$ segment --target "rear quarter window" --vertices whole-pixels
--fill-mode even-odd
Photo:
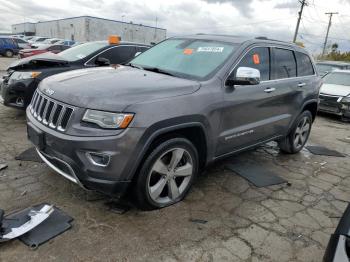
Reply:
[[[287,78],[296,77],[297,75],[297,70],[295,58],[292,50],[285,49],[279,48],[273,48],[273,56],[272,75],[272,79],[283,79]]]
[[[314,70],[310,57],[306,54],[299,52],[295,52],[296,59],[297,63],[297,75],[299,76],[303,76],[314,75]]]

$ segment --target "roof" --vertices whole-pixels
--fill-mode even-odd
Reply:
[[[57,19],[45,21],[40,21],[36,23],[32,23],[28,22],[15,24],[11,25],[14,26],[25,24],[37,24],[42,23],[59,21],[73,19],[85,18],[96,19],[102,20],[115,22],[132,25],[151,28],[162,30],[166,30],[166,29],[158,27],[156,27],[145,25],[135,23],[125,22],[117,20],[103,18],[91,16],[77,16],[75,17],[71,17],[67,18]]]
[[[332,65],[350,65],[350,62],[340,61],[318,61],[315,63],[319,64]]]
[[[124,41],[120,41],[119,44],[110,44],[113,45],[122,45],[120,44],[132,45],[145,46],[149,47],[152,45],[147,44],[134,42]],[[91,41],[82,43],[80,44],[89,43],[97,42],[104,43],[108,43],[108,41],[106,40],[100,40],[96,41]]]
[[[272,43],[284,45],[306,52],[306,50],[295,44],[291,42],[282,41],[273,39],[271,39],[264,37],[251,37],[235,35],[231,35],[211,34],[205,34],[199,33],[201,34],[190,35],[184,36],[181,38],[197,39],[210,40],[226,42],[231,43],[240,44],[244,42],[251,42],[251,44],[256,43]]]
[[[334,72],[339,73],[343,73],[350,74],[350,70],[343,70],[338,69],[334,70],[328,73],[336,73]]]

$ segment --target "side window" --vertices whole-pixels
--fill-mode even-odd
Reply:
[[[305,76],[312,75],[315,73],[314,70],[311,60],[309,56],[303,53],[299,52],[295,52],[295,54],[297,62],[297,75],[300,76]]]
[[[239,63],[236,67],[234,73],[235,74],[237,69],[240,67],[249,67],[257,69],[260,71],[261,78],[262,82],[270,79],[270,61],[269,48],[267,47],[256,47],[258,48],[254,48],[247,53]]]
[[[48,51],[61,51],[61,47],[58,45],[54,45],[50,47],[49,46]]]
[[[285,49],[278,48],[274,48],[273,51],[274,62],[272,68],[272,79],[283,79],[285,78],[296,77],[297,74],[296,69],[296,63],[293,51]]]
[[[141,46],[137,48],[138,50],[136,51],[140,52],[143,52],[149,49],[150,48],[146,47]]]
[[[135,46],[119,46],[108,50],[98,56],[105,58],[109,60],[111,64],[118,64],[126,62],[134,57],[136,50]]]

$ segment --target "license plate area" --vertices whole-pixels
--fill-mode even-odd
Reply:
[[[28,138],[39,150],[43,150],[45,147],[45,134],[39,129],[29,122],[28,124],[27,122],[27,134]]]

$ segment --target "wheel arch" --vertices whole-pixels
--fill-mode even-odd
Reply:
[[[136,177],[141,167],[143,162],[149,153],[160,144],[165,141],[171,138],[178,137],[182,137],[186,138],[194,144],[197,149],[199,157],[199,164],[200,168],[204,168],[208,161],[208,154],[211,149],[208,138],[209,136],[207,128],[206,130],[206,125],[201,122],[186,122],[188,123],[174,124],[176,125],[165,126],[161,128],[157,128],[157,124],[149,128],[148,129],[140,140],[140,143],[143,144],[142,148],[140,152],[133,163],[134,168],[129,174],[129,179],[132,180]]]
[[[312,120],[314,121],[317,115],[318,107],[318,101],[316,100],[313,100],[309,101],[304,104],[302,109],[300,113],[304,112],[306,110],[310,111],[312,115],[313,119]]]

